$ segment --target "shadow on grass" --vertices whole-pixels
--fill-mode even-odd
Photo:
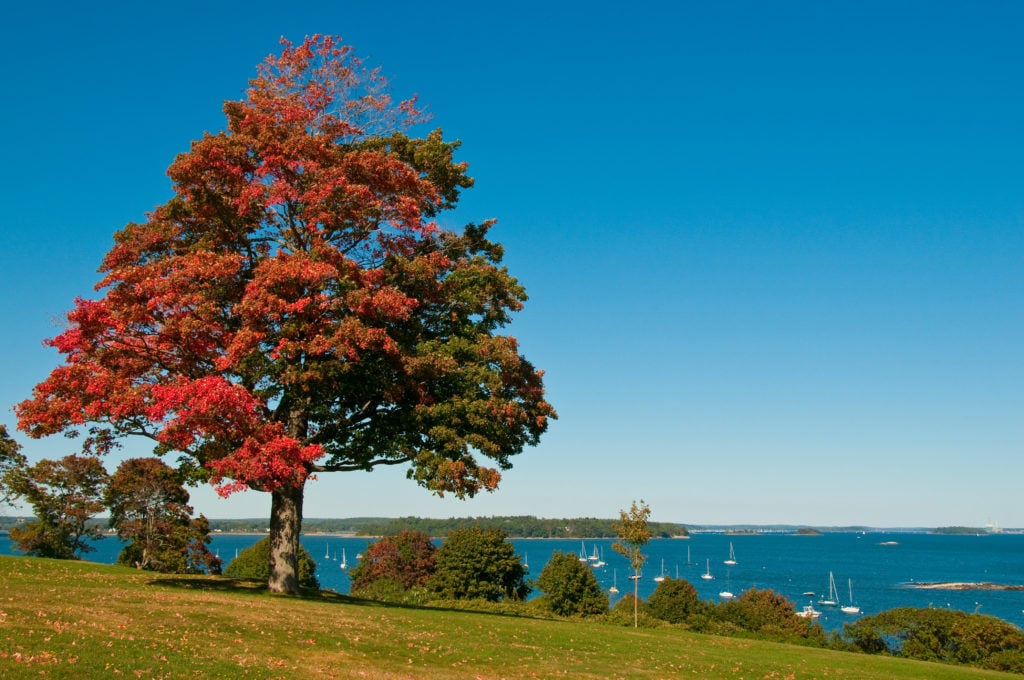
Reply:
[[[558,617],[546,616],[541,612],[528,608],[525,604],[466,601],[465,607],[458,603],[446,602],[427,604],[400,603],[367,599],[341,594],[331,590],[312,591],[307,589],[297,595],[276,594],[269,591],[265,581],[217,576],[189,576],[161,575],[149,580],[146,585],[196,591],[248,594],[260,596],[283,597],[324,603],[371,608],[447,612],[542,620],[559,620]]]

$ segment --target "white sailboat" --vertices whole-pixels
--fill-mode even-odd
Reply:
[[[587,563],[589,560],[585,548],[585,543],[581,540],[581,550],[579,554],[578,558],[581,563]]]
[[[617,569],[613,569],[613,584],[609,591],[611,593],[615,594],[619,592],[617,585]]]
[[[726,565],[736,565],[737,563],[732,541],[729,544],[729,557],[723,563]]]
[[[660,583],[665,580],[664,569],[664,559],[662,559],[661,564],[661,575],[654,577],[653,581]]]
[[[735,596],[732,592],[728,591],[722,591],[719,593],[719,597],[724,600],[730,600],[735,598]]]
[[[818,605],[829,606],[837,606],[839,603],[839,598],[833,574],[830,570],[829,575],[829,594],[827,598],[818,601]]]
[[[347,561],[346,556],[345,549],[343,548],[341,561],[339,567],[343,570],[347,568]]]
[[[848,579],[850,603],[849,605],[845,605],[841,607],[841,612],[848,614],[860,614],[860,607],[855,605],[853,601],[852,588],[852,579]]]
[[[711,560],[707,559],[706,573],[702,574],[701,577],[704,580],[711,580],[714,578],[710,571],[710,561]]]
[[[330,559],[330,555],[329,542],[328,542],[325,548],[325,560],[329,560]]]

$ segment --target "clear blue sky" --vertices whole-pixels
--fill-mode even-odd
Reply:
[[[4,138],[2,190],[0,421],[14,428],[13,406],[58,362],[41,344],[77,295],[89,295],[113,232],[171,196],[165,168],[204,131],[223,128],[222,101],[240,97],[255,66],[285,36],[296,41],[313,32],[337,34],[390,76],[397,95],[417,92],[447,136],[464,140],[461,154],[477,180],[450,225],[496,216],[509,267],[532,297],[511,329],[532,361],[546,371],[550,397],[560,415],[539,447],[520,456],[497,493],[466,502],[436,499],[395,470],[327,475],[308,488],[305,516],[528,514],[613,517],[634,498],[647,499],[655,519],[691,523],[773,523],[909,525],[1024,525],[1024,40],[1024,6],[1016,2],[853,2],[385,3],[44,3],[7,8],[1,26],[7,58],[0,116]],[[267,495],[247,492],[225,501],[202,489],[192,495],[197,509],[212,517],[268,515]],[[17,435],[32,459],[71,452],[63,438],[34,442]]]

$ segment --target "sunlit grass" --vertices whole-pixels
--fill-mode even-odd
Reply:
[[[302,598],[272,596],[250,583],[212,577],[167,577],[115,566],[0,556],[0,678],[48,678],[444,678],[765,678],[920,679],[1021,677],[962,668],[689,633],[673,629],[635,629],[602,624],[541,620],[462,611],[389,607],[331,594]]]

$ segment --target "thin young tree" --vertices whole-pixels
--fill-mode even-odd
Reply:
[[[544,397],[542,374],[521,355],[515,338],[499,333],[527,298],[524,288],[501,264],[503,247],[487,238],[494,221],[448,231],[434,217],[456,205],[461,191],[473,185],[465,163],[452,160],[460,142],[445,141],[439,129],[417,138],[406,133],[424,120],[414,101],[393,102],[378,71],[368,69],[336,38],[314,36],[264,61],[243,100],[226,102],[227,130],[203,136],[167,170],[175,196],[141,223],[124,226],[102,264],[98,299],[78,299],[63,332],[49,342],[65,359],[18,409],[19,427],[35,438],[91,425],[100,438],[147,437],[156,442],[156,454],[181,453],[181,469],[216,485],[223,495],[247,488],[271,494],[269,590],[298,593],[297,559],[305,483],[317,473],[373,470],[375,466],[408,466],[408,477],[435,493],[465,497],[495,489],[512,456],[537,443],[555,412]]]
[[[651,510],[642,499],[638,503],[634,500],[629,511],[620,510],[620,520],[614,527],[620,539],[612,545],[612,549],[627,559],[634,572],[631,578],[634,584],[634,627],[638,627],[638,585],[640,577],[640,571],[647,558],[642,549],[649,543],[652,533],[648,528],[648,521]]]

